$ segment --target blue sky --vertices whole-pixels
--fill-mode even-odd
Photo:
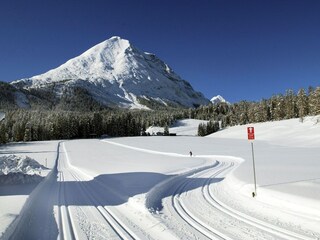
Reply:
[[[98,43],[116,35],[126,39],[141,50],[154,53],[167,63],[183,78],[190,82],[195,89],[202,92],[207,98],[220,94],[233,103],[242,100],[258,100],[271,97],[272,94],[283,93],[290,88],[295,90],[320,85],[320,1],[304,0],[270,0],[266,1],[258,0],[229,0],[164,0],[160,1],[148,0],[91,0],[6,0],[1,2],[0,11],[0,81],[11,81],[40,74],[58,66],[88,49]]]

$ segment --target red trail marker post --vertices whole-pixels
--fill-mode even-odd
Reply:
[[[256,178],[255,164],[254,155],[254,151],[253,140],[255,140],[255,134],[254,127],[247,127],[248,140],[251,142],[252,158],[253,162],[253,166],[254,182],[254,190],[253,197],[257,196]]]
[[[255,127],[247,127],[248,139],[249,140],[254,140],[255,139],[254,128]]]

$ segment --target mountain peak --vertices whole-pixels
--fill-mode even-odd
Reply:
[[[209,102],[201,93],[195,92],[189,83],[181,78],[164,62],[154,54],[146,53],[132,46],[128,40],[114,36],[92,47],[80,55],[70,60],[58,67],[40,75],[29,78],[16,81],[11,84],[25,88],[55,88],[56,95],[61,96],[66,88],[77,86],[86,89],[98,101],[105,105],[115,105],[125,107],[133,107],[143,108],[139,102],[157,102],[161,105],[171,104],[192,107],[197,105],[206,104]]]
[[[220,95],[216,95],[218,96],[215,96],[210,100],[212,104],[215,104],[213,105],[220,103],[225,102],[223,103],[227,103],[230,104]]]
[[[122,38],[118,36],[112,36],[112,37],[107,40],[120,40]]]
[[[132,46],[128,39],[124,39],[118,36],[114,36],[106,40],[95,46],[95,47],[100,45],[100,44],[106,47],[107,48],[120,48],[124,50]]]

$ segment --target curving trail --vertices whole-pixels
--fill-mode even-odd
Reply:
[[[176,226],[182,225],[182,221],[186,223],[181,229],[184,233],[180,235],[187,234],[191,237],[210,239],[258,239],[286,239],[307,240],[316,239],[309,236],[286,229],[246,214],[234,209],[223,203],[215,194],[219,195],[216,191],[215,187],[219,181],[218,179],[224,178],[229,171],[234,168],[235,162],[220,162],[217,166],[213,168],[198,172],[180,182],[171,198],[164,201],[164,215],[162,218],[166,224],[173,224]],[[189,186],[202,179],[201,187],[194,189]]]
[[[183,198],[182,196],[185,191],[185,189],[190,183],[190,181],[186,180],[180,184],[174,193],[173,197],[172,198],[172,205],[177,214],[192,227],[199,231],[202,234],[210,239],[232,240],[230,238],[216,229],[215,229],[197,217],[184,203]],[[219,163],[216,168],[217,173],[213,175],[213,176],[222,170],[218,170],[224,165]],[[205,172],[208,172],[213,170],[208,169],[210,170],[205,170]],[[194,175],[193,176],[193,177],[198,176],[198,174]]]

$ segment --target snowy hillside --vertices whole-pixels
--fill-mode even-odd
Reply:
[[[230,239],[249,240],[294,239],[307,240],[320,239],[319,223],[320,219],[319,150],[319,135],[320,127],[317,117],[306,117],[302,123],[297,119],[249,125],[255,127],[256,138],[254,142],[257,176],[257,196],[252,197],[253,183],[251,145],[246,136],[247,126],[231,127],[206,137],[183,136],[169,137],[133,137],[63,141],[59,143],[55,142],[55,151],[46,143],[39,142],[22,144],[14,144],[0,148],[2,154],[9,152],[30,153],[40,158],[49,157],[51,167],[56,160],[56,166],[48,177],[32,192],[23,208],[21,189],[15,191],[0,186],[0,237],[7,239],[205,239]],[[183,127],[184,120],[178,124]],[[189,151],[194,152],[191,157]]]
[[[13,86],[22,87],[26,89],[33,88],[42,88],[46,89],[53,88],[56,95],[59,96],[69,88],[78,87],[86,89],[94,99],[105,105],[112,106],[118,106],[128,108],[147,108],[147,106],[152,104],[181,106],[192,107],[210,102],[200,93],[195,91],[187,81],[183,80],[165,63],[153,54],[140,51],[127,40],[117,37],[113,37],[96,45],[79,56],[68,61],[57,68],[40,75],[12,82]]]
[[[302,123],[299,119],[292,119],[286,120],[252,124],[230,127],[222,131],[217,132],[209,136],[210,137],[220,138],[243,139],[247,139],[247,132],[243,130],[249,126],[255,126],[255,138],[260,141],[265,141],[271,144],[275,144],[283,146],[308,147],[316,147],[320,145],[320,139],[315,133],[319,131],[320,123],[320,116],[313,116],[311,117],[305,117]]]

